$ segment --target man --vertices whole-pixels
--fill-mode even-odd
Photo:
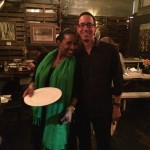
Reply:
[[[75,75],[74,98],[74,102],[77,100],[76,115],[76,124],[77,132],[79,140],[79,146],[80,150],[92,150],[91,137],[91,122],[95,133],[96,141],[98,150],[111,150],[110,138],[111,139],[110,131],[112,119],[113,121],[117,121],[121,115],[120,110],[120,104],[122,89],[122,80],[123,82],[122,70],[118,52],[115,46],[111,44],[106,43],[102,42],[97,42],[95,36],[96,26],[96,22],[94,16],[88,12],[83,12],[79,17],[77,31],[81,39],[81,42],[79,54],[77,56],[77,62]],[[113,91],[113,95],[112,93],[112,81],[114,86]],[[112,95],[114,100],[112,102]],[[71,103],[73,105],[76,103]]]

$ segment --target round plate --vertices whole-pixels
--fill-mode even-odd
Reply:
[[[24,101],[27,105],[34,106],[43,106],[51,104],[58,100],[61,96],[62,94],[61,90],[57,88],[51,87],[47,87],[45,88],[41,88],[37,89],[34,91],[34,95],[32,97],[28,97],[30,96],[28,95],[24,97]]]
[[[1,98],[1,103],[8,103],[9,99],[10,98],[2,97]]]

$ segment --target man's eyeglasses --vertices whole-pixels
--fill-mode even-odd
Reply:
[[[93,28],[91,27],[95,26],[95,24],[89,23],[86,24],[82,23],[77,26],[80,28],[85,28],[83,27],[87,26],[87,28]]]

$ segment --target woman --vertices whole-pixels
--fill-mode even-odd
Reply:
[[[47,54],[47,55],[39,65],[36,71],[35,78],[35,82],[30,83],[28,89],[24,92],[23,97],[28,94],[31,96],[34,94],[34,89],[45,87],[55,87],[61,89],[62,93],[62,95],[60,99],[56,102],[52,104],[48,105],[44,107],[32,107],[33,113],[33,122],[37,127],[39,123],[43,127],[42,132],[42,145],[40,149],[45,150],[65,150],[67,149],[67,145],[69,130],[69,124],[64,123],[60,125],[59,120],[60,122],[60,117],[62,112],[67,109],[69,113],[66,113],[65,116],[66,118],[62,117],[62,121],[68,119],[68,115],[72,115],[74,108],[73,106],[69,106],[72,92],[73,77],[74,73],[75,59],[73,55],[77,47],[77,38],[76,33],[69,29],[68,29],[59,34],[59,39],[60,41],[59,48]],[[35,140],[35,144],[39,144],[39,140]],[[39,149],[39,145],[34,148],[37,150]],[[40,123],[39,120],[43,120]],[[71,120],[67,120],[68,123]]]

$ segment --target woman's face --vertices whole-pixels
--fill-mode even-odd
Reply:
[[[77,37],[75,35],[71,34],[66,34],[65,33],[64,38],[61,42],[60,40],[59,50],[61,54],[61,55],[69,57],[74,55],[75,52],[77,47]]]

